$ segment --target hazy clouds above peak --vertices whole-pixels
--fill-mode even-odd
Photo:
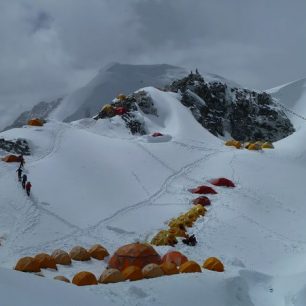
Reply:
[[[233,80],[245,86],[257,88],[268,88],[306,76],[306,64],[303,57],[306,52],[306,0],[260,0],[256,1],[246,0],[91,0],[65,0],[61,1],[47,0],[0,0],[0,110],[13,111],[14,107],[36,102],[43,97],[55,96],[77,87],[88,80],[103,66],[113,61],[127,63],[144,64],[166,63],[193,69],[197,66],[200,71],[212,72]]]

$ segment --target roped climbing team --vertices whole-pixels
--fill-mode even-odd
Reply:
[[[18,176],[18,181],[21,182],[23,189],[25,189],[28,196],[30,196],[31,187],[32,187],[30,180],[29,182],[27,176],[25,173],[22,175],[24,168],[25,161],[23,155],[20,155],[19,158],[20,162],[20,166],[19,167],[16,171]]]

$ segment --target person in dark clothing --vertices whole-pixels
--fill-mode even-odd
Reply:
[[[26,184],[25,188],[26,188],[27,195],[30,196],[30,191],[32,186],[30,182],[28,181]]]
[[[25,187],[27,179],[27,175],[25,174],[23,174],[22,179],[22,186],[24,190],[25,188]]]
[[[23,171],[20,166],[16,171],[18,175],[18,180],[21,181],[22,171]]]
[[[183,243],[190,246],[194,246],[198,243],[197,242],[195,235],[192,235],[182,240]]]
[[[20,164],[20,168],[23,167],[24,167],[25,160],[24,159],[23,155],[20,155],[19,158]]]

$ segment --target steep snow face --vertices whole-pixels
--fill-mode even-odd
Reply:
[[[288,153],[291,157],[298,159],[306,160],[306,144],[304,140],[306,139],[306,79],[302,79],[268,90],[268,92],[280,103],[287,108],[286,113],[295,127],[296,131],[290,138],[291,145],[289,147],[286,140],[278,142],[279,144],[284,151]],[[295,114],[291,113],[294,112]]]
[[[185,77],[172,83],[167,88],[172,91],[181,93],[181,101],[185,106],[190,108],[195,117],[203,126],[216,136],[223,137],[230,135],[231,138],[241,141],[254,141],[261,140],[273,142],[286,137],[295,131],[290,121],[280,107],[274,104],[271,96],[264,92],[251,91],[240,87],[235,87],[223,80],[205,80],[198,72],[192,73]]]
[[[162,87],[174,80],[186,74],[186,71],[182,68],[177,67],[164,64],[162,65],[131,65],[115,63],[117,64],[110,65],[100,71],[96,77],[84,87],[78,90],[65,98],[58,109],[53,113],[52,118],[67,121],[77,120],[86,117],[90,117],[97,113],[104,104],[111,102],[114,97],[121,93],[128,94],[142,87],[149,86]]]
[[[148,130],[148,135],[134,136],[130,134],[120,116],[100,120],[84,119],[70,123],[51,120],[42,127],[27,127],[5,131],[0,136],[9,139],[24,138],[30,143],[32,155],[26,158],[25,171],[33,185],[31,197],[27,197],[17,180],[16,165],[0,163],[0,266],[11,269],[19,257],[33,255],[39,252],[51,252],[58,247],[69,251],[75,244],[89,247],[95,243],[101,243],[112,253],[120,246],[135,241],[149,241],[159,230],[166,229],[169,220],[190,209],[192,200],[196,197],[187,189],[203,184],[209,184],[209,178],[226,177],[235,182],[236,188],[215,187],[218,193],[210,197],[212,204],[204,218],[199,219],[187,232],[196,236],[198,243],[194,248],[180,243],[174,248],[201,264],[206,257],[217,256],[225,263],[225,273],[204,272],[200,274],[178,275],[143,281],[79,288],[49,280],[2,269],[0,275],[0,292],[2,301],[13,301],[9,305],[21,305],[17,295],[12,292],[18,292],[33,306],[39,306],[45,293],[63,297],[63,301],[56,304],[77,305],[76,300],[88,299],[88,305],[96,305],[97,297],[102,305],[186,305],[186,295],[192,305],[203,305],[203,301],[212,306],[279,306],[290,301],[292,306],[302,306],[305,295],[306,250],[305,201],[304,183],[306,179],[305,162],[294,158],[284,150],[284,146],[295,147],[294,134],[275,144],[275,150],[254,152],[226,147],[223,142],[204,129],[194,118],[189,109],[177,102],[177,94],[160,91],[152,87],[143,89],[150,95],[159,116],[139,113]],[[87,270],[92,272],[98,277],[107,265],[107,260],[99,261],[93,259],[86,263],[74,261],[71,267],[58,266],[59,271],[43,270],[46,279],[62,274],[71,279],[76,272]],[[172,248],[164,246],[155,248],[162,255]],[[154,132],[161,132],[165,136],[154,138],[149,135]],[[38,288],[36,296],[26,293],[31,288]]]

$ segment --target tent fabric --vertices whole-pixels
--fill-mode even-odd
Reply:
[[[38,118],[33,118],[29,120],[28,119],[27,125],[32,126],[43,126],[44,123],[43,120],[42,120]]]
[[[64,276],[60,275],[56,276],[52,279],[62,281],[68,283],[70,283],[70,280]]]
[[[158,246],[166,245],[173,246],[178,243],[178,242],[175,236],[168,231],[162,230],[164,231],[161,231],[157,234],[155,235],[151,241],[151,244]]]
[[[145,266],[142,270],[143,277],[146,278],[154,278],[163,276],[164,274],[163,270],[161,269],[159,265],[152,263],[154,264],[149,264]]]
[[[41,271],[38,261],[36,260],[32,257],[24,257],[19,259],[15,267],[15,270],[23,272],[39,272]]]
[[[154,132],[152,135],[152,137],[158,137],[163,136],[163,134],[159,132]]]
[[[97,259],[98,260],[102,260],[110,254],[108,252],[102,245],[98,244],[94,244],[88,251],[89,255],[93,258]]]
[[[261,150],[261,146],[255,143],[253,143],[248,146],[248,150]]]
[[[200,216],[204,216],[207,210],[203,205],[199,204],[195,205],[192,209],[194,211]]]
[[[98,284],[97,280],[94,274],[90,272],[84,271],[77,273],[74,277],[73,276],[72,283],[78,286],[96,285]]]
[[[119,94],[117,97],[118,100],[123,101],[127,99],[126,95],[122,94]]]
[[[186,237],[188,236],[186,232],[186,229],[184,230],[178,227],[171,227],[168,231],[168,232],[176,237]],[[181,225],[185,228],[183,224]]]
[[[110,104],[107,104],[103,106],[101,110],[101,114],[102,112],[105,116],[110,117],[115,116],[115,111],[114,107]]]
[[[124,107],[116,107],[115,109],[115,113],[116,115],[120,115],[120,116],[128,112],[127,111]]]
[[[80,246],[76,246],[70,251],[69,255],[70,254],[71,259],[78,261],[87,261],[91,259],[90,255],[86,249]]]
[[[15,162],[19,162],[21,161],[19,156],[18,156],[11,154],[9,155],[8,155],[2,158],[1,160],[8,163]]]
[[[228,146],[234,146],[234,140],[229,140],[225,142],[225,145]]]
[[[62,250],[58,249],[52,252],[51,257],[55,260],[56,264],[65,265],[69,265],[71,264],[71,260],[70,255],[66,252]]]
[[[137,266],[133,266],[133,265],[125,268],[122,272],[123,275],[125,280],[135,281],[143,279],[142,269]]]
[[[264,149],[274,149],[274,147],[272,143],[270,142],[267,142],[263,143],[261,147]]]
[[[214,257],[210,257],[206,259],[203,264],[203,268],[214,271],[219,272],[223,272],[224,270],[224,266],[223,264],[218,258]]]
[[[237,148],[238,149],[240,149],[242,146],[241,142],[236,140],[229,140],[225,142],[225,145],[228,146],[233,146]]]
[[[203,185],[199,186],[195,188],[188,190],[192,193],[197,194],[217,194],[217,192],[211,187]]]
[[[197,197],[197,198],[192,200],[192,202],[194,205],[198,205],[199,204],[203,206],[207,206],[211,205],[211,202],[209,198],[205,196],[199,196],[201,197]]]
[[[125,280],[125,279],[122,273],[117,269],[113,269],[109,268],[111,269],[105,269],[101,275],[98,281],[100,283],[104,284],[121,282]]]
[[[176,265],[176,266],[180,266],[184,263],[188,261],[188,258],[184,255],[178,251],[168,251],[162,258],[162,263],[172,263]]]
[[[230,180],[226,178],[220,177],[222,178],[219,178],[213,179],[209,181],[212,185],[226,187],[235,187],[235,184]]]
[[[202,272],[200,265],[193,261],[188,261],[184,263],[179,267],[179,272],[182,273],[189,273]]]
[[[123,246],[116,251],[110,259],[108,265],[111,268],[117,269],[121,271],[125,269],[126,267],[131,266],[138,266],[141,270],[146,264],[153,263],[160,264],[161,260],[160,256],[151,245],[143,243],[134,243]]]
[[[160,266],[163,271],[164,275],[174,275],[179,273],[179,271],[176,264],[175,264],[171,262],[163,262]]]
[[[57,270],[56,262],[55,262],[54,258],[52,258],[49,254],[43,253],[39,253],[41,254],[38,254],[34,257],[37,262],[38,262],[41,269],[45,269],[47,268]]]

